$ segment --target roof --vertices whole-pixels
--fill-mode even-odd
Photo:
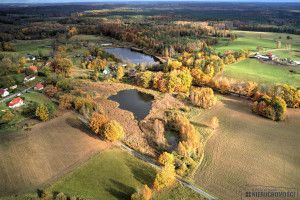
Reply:
[[[269,53],[265,55],[269,56],[273,56],[273,54],[271,53]]]
[[[0,90],[0,94],[4,95],[2,94],[4,94],[6,90]]]
[[[8,105],[8,106],[12,106],[21,102],[23,102],[23,99],[19,97],[17,97],[17,98],[11,101]]]
[[[37,69],[34,65],[32,65],[28,68],[34,71],[38,70]]]
[[[39,89],[43,88],[44,86],[40,83],[35,86],[36,87]]]

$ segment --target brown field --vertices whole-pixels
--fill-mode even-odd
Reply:
[[[74,169],[86,161],[101,150],[108,148],[110,144],[105,142],[90,134],[89,130],[70,112],[46,122],[40,123],[33,127],[31,131],[20,131],[0,134],[0,196],[30,192],[42,187],[46,187],[53,183],[58,179]]]
[[[239,191],[247,184],[295,188],[300,188],[300,148],[299,144],[300,138],[300,110],[288,109],[287,119],[283,122],[275,122],[251,113],[251,108],[250,101],[232,97],[224,97],[224,99],[213,108],[198,116],[191,118],[193,122],[199,125],[207,125],[209,121],[213,116],[217,116],[220,121],[220,128],[208,141],[205,148],[205,158],[193,178],[194,182],[222,199],[229,200],[241,199]]]

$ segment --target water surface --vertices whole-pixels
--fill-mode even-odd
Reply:
[[[149,113],[151,109],[154,98],[152,95],[140,92],[139,91],[135,89],[130,89],[132,90],[126,90],[120,91],[115,95],[110,96],[108,99],[120,103],[119,108],[132,112],[135,118],[135,119],[139,121],[144,119]]]
[[[132,50],[129,48],[106,48],[105,51],[116,55],[116,56],[120,58],[122,57],[125,62],[127,58],[128,59],[130,63],[137,64],[141,63],[152,64],[156,63],[156,62],[153,57],[145,54],[141,52],[137,52]]]

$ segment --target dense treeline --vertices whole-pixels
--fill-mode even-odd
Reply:
[[[300,29],[296,29],[292,27],[285,26],[267,25],[240,25],[239,28],[240,30],[251,31],[255,31],[270,32],[283,33],[298,34],[299,36],[300,32]]]

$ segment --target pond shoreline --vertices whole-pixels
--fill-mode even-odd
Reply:
[[[160,63],[158,64],[163,64],[168,62],[163,58],[159,56],[149,52],[149,51],[142,49],[132,46],[116,45],[110,45],[112,46],[108,46],[102,47],[102,49],[106,49],[121,48],[127,48],[133,51],[145,54],[145,55],[150,56],[156,61]]]

